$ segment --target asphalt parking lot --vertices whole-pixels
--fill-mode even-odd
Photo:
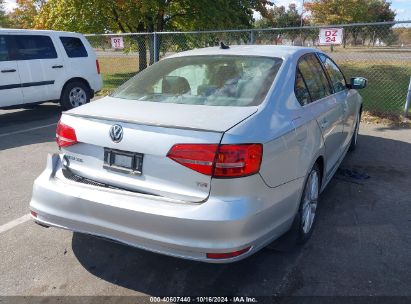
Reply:
[[[187,261],[151,253],[88,236],[52,228],[46,229],[34,224],[28,217],[32,183],[44,168],[47,153],[57,151],[54,140],[56,123],[60,114],[59,106],[47,104],[32,110],[0,111],[0,295],[109,295],[149,295],[153,296],[224,295],[260,296],[267,295],[331,295],[358,295],[411,296],[411,128],[395,129],[381,125],[363,125],[360,132],[358,149],[346,157],[341,169],[322,195],[317,226],[311,239],[305,246],[290,252],[281,252],[267,248],[245,260],[234,264],[216,265]]]

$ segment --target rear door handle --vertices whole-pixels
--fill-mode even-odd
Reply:
[[[54,69],[63,68],[63,65],[55,65],[51,67]]]
[[[10,69],[8,70],[3,70],[0,72],[5,73],[11,73],[16,72],[16,69]]]

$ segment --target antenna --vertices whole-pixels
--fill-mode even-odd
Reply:
[[[231,48],[222,41],[220,43],[220,48],[223,49],[228,49]]]

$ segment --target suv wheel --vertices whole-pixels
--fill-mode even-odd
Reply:
[[[75,81],[76,82],[71,82],[65,86],[64,90],[63,90],[60,102],[61,105],[64,110],[68,110],[73,108],[78,107],[87,103],[90,102],[90,89],[84,83]]]

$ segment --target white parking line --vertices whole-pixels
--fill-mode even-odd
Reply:
[[[17,131],[6,133],[0,134],[0,137],[3,137],[18,134],[32,131],[36,130],[53,126],[57,124],[58,123],[54,123],[46,125],[31,128]]]
[[[27,214],[23,216],[7,223],[1,226],[0,227],[0,234],[5,232],[17,226],[30,220],[31,219],[31,215],[29,214]]]

